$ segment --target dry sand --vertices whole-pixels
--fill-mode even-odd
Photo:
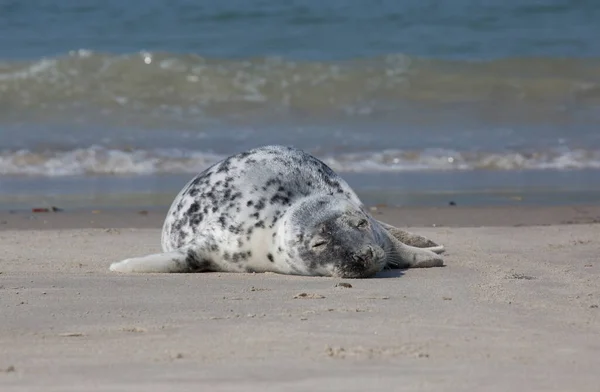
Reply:
[[[375,279],[349,280],[258,274],[119,275],[107,272],[109,263],[116,260],[159,250],[160,214],[49,214],[32,218],[25,214],[0,214],[0,347],[0,391],[158,391],[195,390],[218,391],[379,391],[455,391],[600,391],[600,223],[557,225],[562,222],[594,222],[599,208],[544,209],[539,216],[531,209],[469,209],[409,210],[383,210],[382,220],[408,226],[406,216],[422,216],[408,222],[428,227],[411,229],[447,245],[446,267],[385,273]],[[484,224],[489,227],[446,227]],[[556,225],[526,226],[528,214],[530,223]],[[340,282],[347,282],[353,287],[335,287]]]

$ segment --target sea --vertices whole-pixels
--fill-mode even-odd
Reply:
[[[52,206],[75,208],[164,207],[193,175],[228,155],[265,144],[284,144],[301,148],[322,159],[350,183],[365,203],[399,206],[587,204],[600,201],[600,2],[596,0],[220,0],[0,0],[0,209]]]

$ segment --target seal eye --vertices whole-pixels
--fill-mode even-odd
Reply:
[[[362,220],[358,223],[356,227],[360,229],[363,229],[367,227],[368,225],[368,224],[367,220],[364,219]]]
[[[316,240],[312,245],[313,248],[317,248],[323,246],[327,244],[327,241],[322,239],[318,239],[320,240]]]

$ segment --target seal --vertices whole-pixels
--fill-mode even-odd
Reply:
[[[304,151],[284,146],[264,146],[231,156],[206,169],[190,181],[175,198],[166,217],[162,231],[162,253],[127,259],[110,265],[110,270],[118,272],[271,272],[285,274],[350,278],[370,278],[385,268],[401,268],[442,266],[444,246],[424,237],[381,222],[371,216],[350,186],[326,164]]]

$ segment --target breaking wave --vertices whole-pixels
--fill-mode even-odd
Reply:
[[[495,170],[499,171],[543,169],[563,170],[593,168],[600,168],[600,150],[551,150],[543,152],[466,152],[440,149],[429,149],[418,151],[389,150],[376,152],[317,154],[320,158],[338,172],[383,172]],[[0,152],[0,174],[5,175],[24,176],[122,175],[148,175],[170,173],[196,173],[201,171],[224,157],[214,153],[177,149],[135,150],[127,149],[111,149],[95,146],[64,151],[48,151],[36,152],[28,150],[8,151]]]

